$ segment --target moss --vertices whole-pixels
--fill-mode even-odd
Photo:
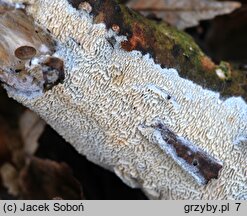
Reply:
[[[221,61],[219,65],[217,66],[216,73],[218,70],[221,74],[222,72],[222,76],[217,75],[222,79],[227,81],[231,81],[232,77],[231,76],[231,68],[229,63],[224,61]]]
[[[108,29],[113,28],[119,30],[117,34],[127,36],[128,40],[122,43],[122,48],[128,51],[136,50],[140,51],[144,54],[150,54],[154,61],[159,64],[164,68],[176,68],[182,77],[189,79],[198,84],[204,87],[215,91],[219,91],[223,96],[241,95],[245,99],[247,98],[247,94],[242,85],[239,85],[239,76],[242,80],[242,75],[240,71],[235,71],[233,75],[226,63],[222,62],[219,66],[215,65],[210,58],[205,55],[194,41],[189,35],[170,26],[164,22],[152,20],[146,18],[122,4],[118,4],[119,1],[109,0],[87,0],[93,8],[92,14],[95,16],[95,22],[101,22],[105,23]],[[221,79],[217,74],[217,69],[223,70],[226,77],[226,79]],[[78,5],[78,2],[83,2],[83,0],[69,0],[72,2],[74,1],[74,5]]]
[[[228,96],[241,96],[247,101],[247,92],[245,89],[247,84],[242,81],[246,80],[245,75],[242,71],[232,70],[229,63],[225,62],[221,62],[220,65],[216,65],[210,58],[205,55],[194,41],[192,37],[187,34],[172,27],[165,23],[151,20],[145,18],[136,12],[128,9],[125,6],[121,5],[121,11],[123,14],[123,25],[131,28],[130,32],[135,33],[133,25],[137,25],[144,31],[144,39],[146,43],[146,47],[134,47],[143,52],[143,54],[148,53],[154,58],[155,62],[159,64],[163,67],[172,67],[177,69],[182,77],[187,78],[201,85],[206,88],[220,92],[223,97]],[[226,78],[222,80],[216,73],[217,68],[223,71]],[[131,36],[127,37],[130,41]]]

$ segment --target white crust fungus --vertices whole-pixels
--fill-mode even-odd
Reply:
[[[116,172],[125,182],[133,187],[140,187],[150,198],[157,199],[247,199],[247,162],[246,139],[239,139],[247,136],[247,104],[239,97],[232,97],[222,101],[219,94],[206,89],[188,80],[181,78],[175,69],[163,69],[152,60],[149,55],[142,56],[139,51],[127,52],[121,49],[119,44],[125,37],[119,37],[111,30],[107,31],[104,24],[94,24],[92,16],[87,13],[88,9],[76,10],[65,0],[13,0],[8,2],[27,2],[26,10],[40,26],[49,30],[59,44],[55,56],[65,61],[65,79],[63,84],[58,84],[48,91],[31,98],[19,93],[13,89],[7,88],[8,94],[15,99],[36,112],[82,154],[86,155],[88,159],[108,169]],[[213,157],[223,162],[223,166],[218,179],[214,179],[205,185],[199,185],[191,175],[178,164],[174,160],[169,154],[161,150],[163,143],[157,144],[157,132],[153,130],[138,130],[139,126],[143,124],[151,125],[154,119],[159,119],[179,136],[184,137],[194,143]],[[113,35],[116,39],[114,47],[106,39]],[[233,145],[240,140],[246,145]]]

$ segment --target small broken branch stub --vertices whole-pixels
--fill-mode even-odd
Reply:
[[[222,168],[222,164],[203,150],[194,145],[194,144],[183,138],[178,136],[163,124],[160,123],[154,127],[159,130],[163,139],[166,143],[168,145],[175,151],[176,157],[178,157],[180,161],[181,160],[186,163],[186,167],[190,167],[193,172],[193,175],[199,178],[203,178],[203,184],[207,184],[211,179],[217,179],[219,175],[219,172]]]

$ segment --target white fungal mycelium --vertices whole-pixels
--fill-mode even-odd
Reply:
[[[63,84],[58,84],[42,95],[38,94],[31,98],[21,93],[15,88],[6,87],[9,95],[36,112],[44,119],[82,154],[92,161],[114,172],[126,183],[134,187],[140,187],[150,198],[157,199],[247,199],[247,138],[247,104],[239,97],[232,97],[222,101],[219,94],[206,89],[188,80],[181,78],[175,69],[163,69],[152,60],[149,55],[142,55],[139,51],[126,52],[120,48],[120,42],[127,38],[118,36],[111,30],[107,31],[104,24],[94,24],[92,16],[88,14],[87,10],[76,10],[65,0],[9,0],[9,2],[27,2],[26,10],[40,26],[50,31],[58,43],[57,52],[53,55],[64,60],[65,68],[65,79]],[[223,166],[218,179],[212,179],[207,185],[201,185],[168,154],[161,150],[157,141],[157,132],[154,128],[148,127],[144,130],[139,130],[140,125],[151,125],[156,118],[162,122],[178,135],[189,140],[218,160],[222,162]],[[115,36],[117,42],[113,48],[106,39]],[[240,139],[242,145],[235,145]]]

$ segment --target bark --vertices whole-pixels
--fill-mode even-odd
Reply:
[[[246,96],[246,81],[244,73],[234,69],[227,63],[223,62],[219,65],[214,64],[199,48],[189,36],[161,22],[148,20],[114,1],[49,0],[37,1],[28,0],[26,6],[27,15],[23,10],[14,10],[9,6],[1,6],[1,38],[14,38],[16,29],[11,24],[10,20],[18,17],[20,24],[17,30],[19,40],[5,40],[0,43],[1,54],[0,77],[9,95],[18,101],[36,112],[82,154],[86,155],[88,159],[114,172],[127,184],[133,187],[140,187],[151,199],[247,199],[246,168],[247,113]],[[222,100],[219,96],[230,97]]]
[[[198,84],[204,87],[221,93],[222,96],[241,96],[247,101],[247,82],[245,72],[237,69],[226,62],[222,62],[218,65],[213,62],[209,57],[205,55],[189,35],[170,26],[164,22],[160,21],[150,20],[145,18],[136,12],[127,8],[123,5],[117,3],[113,1],[93,1],[88,1],[93,7],[91,12],[94,16],[94,23],[105,23],[108,30],[116,28],[118,34],[127,36],[128,40],[122,43],[122,48],[127,51],[138,50],[145,54],[149,53],[157,64],[160,64],[162,68],[176,68],[179,72],[180,76],[189,79]],[[78,8],[82,0],[69,0],[74,7]]]

